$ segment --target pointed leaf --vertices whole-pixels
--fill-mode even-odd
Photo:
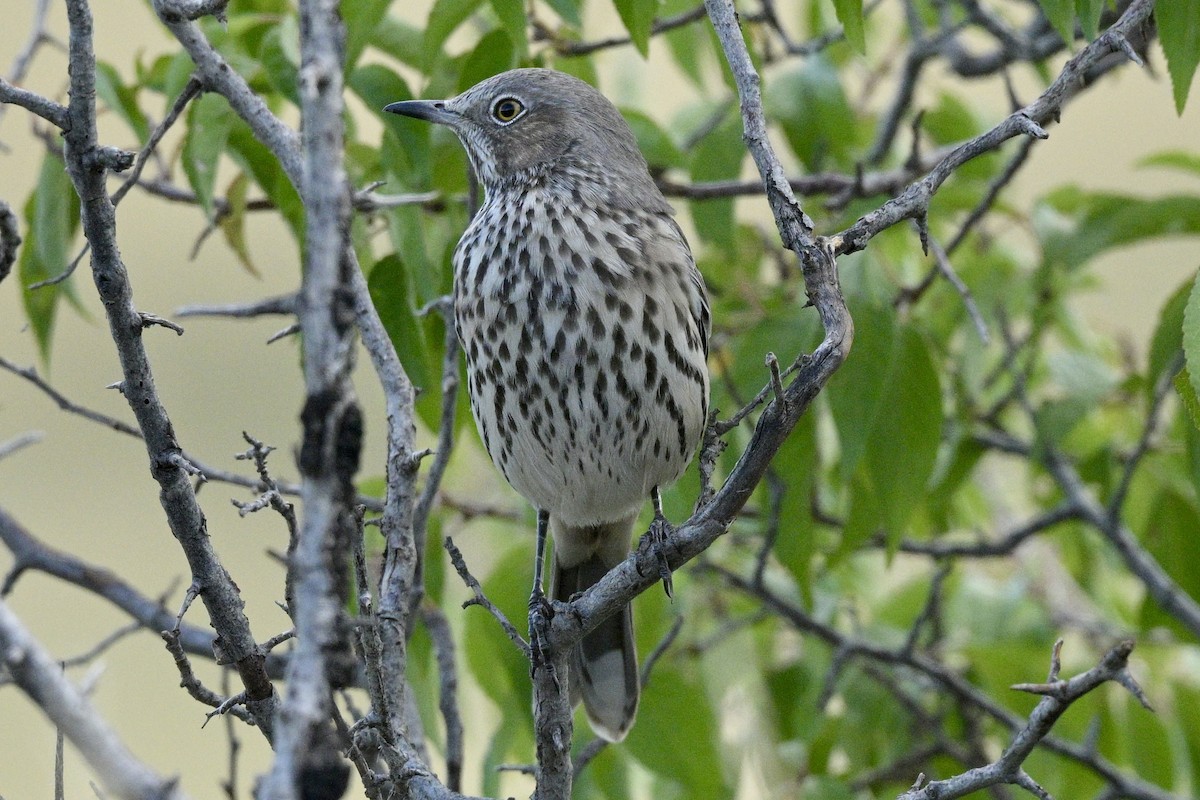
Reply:
[[[399,21],[386,15],[376,26],[372,33],[371,44],[387,55],[408,66],[421,69],[424,63],[424,35],[421,29]]]
[[[892,542],[899,541],[931,478],[940,441],[942,417],[940,384],[927,346],[914,328],[897,324],[889,309],[868,307],[853,312],[857,323],[853,354],[828,386],[831,408],[842,446],[842,472],[853,486],[842,551],[846,553],[882,526]]]
[[[1200,278],[1194,282],[1184,311],[1182,333],[1182,344],[1188,371],[1191,379],[1193,390],[1200,394]]]
[[[188,112],[188,133],[182,150],[182,166],[190,185],[210,220],[213,215],[214,188],[220,156],[225,148],[236,117],[226,100],[217,93],[206,93],[191,103]]]
[[[846,40],[858,53],[865,53],[865,32],[864,27],[863,4],[862,0],[834,0],[834,6],[837,17],[843,28]]]
[[[841,84],[837,67],[825,55],[818,55],[805,60],[802,66],[779,75],[768,85],[766,99],[769,114],[780,121],[790,147],[809,169],[821,169],[826,158],[846,159],[855,145],[855,119]]]
[[[1160,167],[1174,169],[1200,176],[1200,154],[1186,151],[1165,151],[1149,155],[1137,163],[1139,167]]]
[[[492,7],[518,54],[524,56],[528,48],[527,23],[526,13],[524,0],[490,0]]]
[[[471,53],[466,56],[458,80],[458,91],[464,91],[482,80],[510,69],[516,65],[517,53],[514,49],[513,42],[506,30],[496,29],[483,36]],[[420,123],[427,126],[429,123]]]
[[[1060,264],[1070,269],[1081,265],[1107,249],[1147,239],[1171,235],[1200,235],[1200,195],[1174,195],[1145,199],[1134,196],[1082,191],[1075,187],[1068,187],[1049,194],[1038,213],[1038,223],[1047,260],[1053,264]]]
[[[727,180],[737,177],[746,152],[741,143],[741,120],[735,117],[730,117],[699,143],[693,152],[691,162],[691,178],[697,182]],[[719,199],[690,204],[689,208],[696,228],[701,238],[730,250],[735,244],[735,229],[732,199]]]
[[[356,0],[353,2],[340,4],[340,12],[346,28],[345,53],[345,67],[348,72],[357,62],[361,54],[375,33],[377,27],[386,15],[391,0]]]
[[[253,134],[245,123],[238,118],[230,129],[228,139],[228,152],[244,171],[250,175],[275,205],[289,227],[298,246],[304,242],[305,214],[299,194],[274,156]]]
[[[482,0],[437,0],[429,14],[423,41],[423,52],[424,64],[427,68],[433,64],[447,38],[478,8]]]
[[[1048,20],[1062,39],[1069,44],[1074,40],[1075,7],[1072,0],[1037,0]]]
[[[1196,429],[1200,431],[1200,400],[1194,387],[1188,368],[1184,367],[1174,378],[1173,384],[1179,398],[1192,424]]]
[[[70,250],[79,222],[80,207],[78,198],[61,159],[48,152],[43,159],[36,187],[26,204],[24,211],[27,231],[18,261],[17,272],[25,312],[32,328],[44,364],[49,362],[51,338],[59,299],[69,291],[70,281],[30,290],[31,285],[61,275],[67,268],[71,257]]]
[[[581,0],[547,0],[548,5],[566,22],[573,27],[579,28],[582,24],[580,9]]]
[[[245,236],[246,198],[249,181],[244,172],[235,177],[226,190],[226,199],[228,203],[228,211],[220,222],[220,227],[226,241],[235,254],[246,271],[258,278],[261,274],[254,265],[251,260]]]
[[[298,108],[300,104],[299,91],[299,33],[293,17],[287,17],[280,25],[269,31],[262,41],[259,54],[259,60],[272,87]]]
[[[1099,21],[1106,4],[1105,0],[1075,0],[1075,12],[1078,17],[1082,30],[1089,41],[1094,39],[1098,36],[1099,28]]]
[[[711,700],[707,696],[701,683],[692,675],[661,661],[655,668],[654,678],[648,685],[639,707],[638,720],[627,737],[625,745],[631,755],[649,769],[677,784],[680,789],[679,796],[700,800],[707,798],[727,798],[731,794],[722,777],[719,731]]]
[[[1197,67],[1200,62],[1200,4],[1192,0],[1162,0],[1155,5],[1154,13],[1159,36],[1171,78],[1177,113],[1182,114]]]
[[[614,4],[623,23],[635,47],[644,58],[648,55],[649,42],[655,18],[658,12],[659,0],[613,0]]]
[[[137,89],[124,84],[117,70],[107,62],[96,62],[96,91],[98,96],[129,125],[140,141],[145,142],[149,137],[149,124],[137,101]]]
[[[431,375],[424,332],[416,316],[408,271],[398,255],[392,254],[378,261],[372,268],[368,277],[368,286],[372,300],[406,370],[413,384],[419,386],[431,386],[430,379]]]

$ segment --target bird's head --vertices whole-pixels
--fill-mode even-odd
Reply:
[[[647,168],[629,126],[611,102],[592,86],[568,74],[546,69],[530,68],[512,70],[482,81],[456,97],[445,100],[417,100],[391,103],[383,110],[451,127],[461,140],[481,182],[489,188],[558,162],[569,153],[572,160],[603,171],[618,181],[627,180],[637,185],[649,180]]]

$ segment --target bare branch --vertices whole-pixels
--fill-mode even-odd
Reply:
[[[528,657],[530,652],[529,645],[524,639],[516,628],[507,618],[501,610],[488,599],[477,579],[470,572],[460,552],[450,536],[445,536],[444,545],[451,559],[452,564],[464,582],[473,591],[473,598],[463,603],[464,608],[474,605],[482,607],[497,620],[510,640]]]
[[[0,460],[12,455],[22,449],[37,443],[44,438],[44,434],[39,431],[31,431],[5,441],[0,441]]]
[[[40,117],[61,130],[66,130],[71,124],[67,108],[47,98],[36,93],[13,85],[3,78],[0,78],[0,103],[20,106]]]
[[[179,118],[190,101],[202,93],[202,85],[197,78],[191,77],[164,118],[151,133],[150,137],[138,154],[132,171],[125,181],[112,196],[112,205],[117,206],[130,189],[138,183],[146,162],[155,151],[162,139]]]
[[[31,570],[42,572],[59,578],[105,599],[139,622],[145,628],[157,631],[171,629],[176,626],[176,617],[161,604],[141,594],[115,574],[103,568],[82,561],[73,555],[52,549],[35,538],[4,511],[0,508],[0,539],[13,555],[14,565],[0,588],[0,596],[8,596],[23,572]],[[181,642],[189,653],[212,658],[215,638],[211,632],[192,626],[183,626],[181,630]]]
[[[181,307],[175,312],[177,316],[184,317],[200,316],[223,317],[240,319],[255,318],[268,315],[294,315],[297,310],[297,297],[294,293],[280,296],[266,298],[248,303],[241,303],[218,305],[192,305]]]
[[[129,752],[116,734],[103,720],[84,695],[67,680],[59,666],[24,627],[4,602],[0,599],[0,662],[25,694],[38,706],[76,747],[96,772],[107,789],[119,797],[140,800],[159,798],[181,798],[182,794],[173,780],[159,776]]]
[[[902,795],[900,800],[948,800],[966,795],[997,784],[1015,784],[1040,797],[1050,797],[1020,767],[1033,750],[1049,733],[1055,723],[1071,704],[1103,683],[1110,681],[1123,682],[1128,680],[1127,662],[1134,645],[1132,641],[1122,642],[1107,653],[1096,667],[1067,681],[1057,681],[1057,663],[1061,639],[1055,646],[1051,672],[1053,689],[1041,693],[1045,695],[1030,715],[1027,723],[1016,732],[1009,746],[997,761],[968,771],[948,779],[927,783]]]
[[[332,689],[349,682],[353,668],[346,628],[340,624],[340,609],[346,605],[348,558],[356,528],[351,507],[362,445],[363,421],[350,379],[353,362],[353,314],[350,287],[351,265],[344,256],[349,243],[350,189],[343,162],[342,44],[345,34],[334,0],[302,0],[300,7],[300,91],[303,126],[303,175],[299,187],[305,210],[304,273],[297,314],[304,334],[304,371],[307,396],[302,413],[303,439],[298,460],[302,476],[303,517],[288,564],[295,592],[288,599],[298,638],[287,668],[287,692],[279,710],[272,769],[259,785],[258,797],[284,800],[305,795],[303,787],[313,782],[343,787],[351,774],[332,722]]]
[[[17,219],[10,206],[0,199],[0,283],[10,274],[12,266],[16,261],[18,250],[22,240],[19,234]],[[0,109],[5,108],[1,104]]]
[[[425,486],[413,509],[413,537],[416,559],[413,584],[409,600],[411,607],[420,603],[424,595],[424,555],[426,547],[426,533],[429,516],[439,491],[453,448],[459,384],[459,345],[454,318],[453,297],[448,296],[437,299],[432,305],[442,314],[444,323],[444,345],[441,387],[442,395],[436,454],[427,476]],[[427,313],[431,308],[422,310]]]
[[[141,429],[154,477],[160,485],[160,499],[173,533],[185,552],[195,580],[206,588],[202,596],[227,658],[235,664],[251,698],[249,705],[261,730],[268,735],[275,703],[272,685],[266,673],[262,654],[257,650],[238,590],[214,552],[204,516],[197,502],[187,473],[178,460],[181,451],[169,418],[157,392],[142,336],[142,318],[134,306],[128,275],[116,243],[114,210],[105,187],[104,159],[96,157],[102,151],[97,142],[95,99],[95,59],[92,42],[92,18],[86,0],[67,0],[70,29],[70,87],[69,126],[64,135],[68,172],[78,194],[89,201],[82,204],[83,230],[91,246],[93,271],[123,370],[122,390]]]
[[[1041,124],[1055,119],[1066,101],[1077,92],[1089,70],[1114,51],[1123,52],[1121,43],[1129,32],[1139,27],[1148,19],[1153,8],[1153,0],[1135,0],[1112,27],[1082,50],[1064,66],[1059,75],[1037,100],[1014,113],[990,130],[959,146],[939,163],[925,178],[912,184],[897,197],[862,217],[853,226],[832,237],[833,250],[837,255],[861,251],[873,236],[903,219],[916,217],[927,212],[929,202],[935,192],[956,169],[977,156],[997,148],[1009,139],[1021,135],[1045,138]]]

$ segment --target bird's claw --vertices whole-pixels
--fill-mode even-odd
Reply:
[[[530,641],[531,675],[544,668],[548,670],[557,687],[557,677],[554,673],[553,665],[548,655],[546,642],[548,629],[554,615],[554,608],[542,590],[538,587],[530,597],[528,605],[528,618]]]
[[[646,547],[654,560],[667,597],[673,599],[673,585],[672,572],[669,565],[666,553],[666,547],[674,533],[675,529],[667,519],[661,513],[657,513],[639,547]]]

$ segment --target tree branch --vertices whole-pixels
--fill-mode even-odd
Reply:
[[[342,76],[344,33],[335,0],[302,0],[300,7],[300,90],[303,125],[303,179],[299,187],[305,211],[304,271],[297,315],[304,335],[304,371],[307,395],[302,414],[303,439],[298,460],[302,475],[302,521],[289,568],[294,588],[290,611],[296,624],[297,643],[287,669],[287,693],[279,711],[273,768],[259,787],[259,798],[341,797],[351,769],[340,753],[340,743],[332,722],[332,688],[348,684],[354,668],[346,628],[339,617],[348,592],[348,557],[356,527],[351,507],[362,444],[363,420],[351,383],[354,336],[349,264],[344,255],[349,244],[350,188],[343,165]]]
[[[0,599],[0,662],[22,690],[71,741],[99,776],[106,789],[116,796],[130,800],[154,800],[183,797],[174,780],[160,777],[127,750],[116,733],[102,719],[83,693],[67,680],[60,667],[31,635],[4,602]]]
[[[975,157],[995,149],[1009,139],[1021,135],[1046,138],[1042,125],[1056,119],[1066,101],[1077,92],[1089,70],[1112,53],[1125,53],[1128,46],[1127,38],[1149,19],[1153,7],[1153,0],[1134,0],[1118,21],[1103,34],[1068,61],[1056,79],[1034,102],[1015,112],[992,129],[957,147],[947,156],[923,179],[911,184],[902,194],[862,217],[853,225],[830,239],[836,255],[851,253],[863,249],[872,237],[903,219],[919,217],[927,213],[929,202],[940,186],[961,166]]]
[[[965,772],[948,779],[917,785],[901,796],[900,800],[950,800],[999,784],[1015,784],[1040,797],[1049,797],[1022,769],[1022,765],[1035,748],[1049,733],[1055,723],[1071,704],[1105,682],[1113,681],[1125,686],[1145,705],[1144,697],[1127,670],[1127,662],[1134,645],[1132,641],[1124,641],[1111,649],[1095,667],[1067,681],[1057,680],[1057,668],[1052,668],[1052,682],[1040,692],[1045,695],[1031,713],[1026,724],[1015,734],[1007,749],[995,762]],[[1054,661],[1057,666],[1058,651],[1062,643],[1060,639],[1055,648]]]
[[[243,610],[243,602],[234,583],[218,559],[207,534],[206,520],[197,502],[187,471],[180,464],[181,451],[169,418],[155,388],[150,363],[142,340],[143,318],[134,306],[128,275],[116,244],[114,210],[105,187],[105,159],[99,158],[95,118],[95,59],[92,47],[92,19],[86,0],[67,0],[70,29],[70,85],[69,126],[65,133],[65,151],[68,171],[81,201],[83,229],[91,248],[93,276],[108,318],[110,331],[122,365],[123,379],[120,386],[138,423],[148,451],[152,474],[161,487],[160,499],[172,531],[183,548],[222,647],[222,657],[235,665],[250,697],[249,708],[261,730],[269,737],[275,702],[272,686]]]

